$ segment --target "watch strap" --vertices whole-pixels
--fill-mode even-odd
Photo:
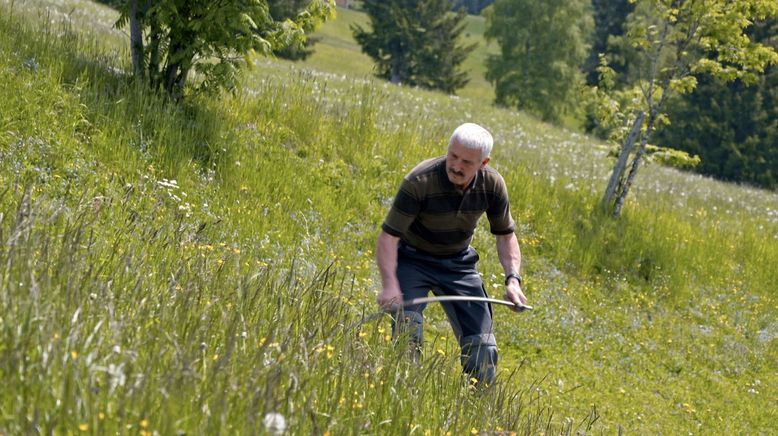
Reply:
[[[507,286],[510,280],[510,279],[515,278],[518,282],[521,287],[523,285],[523,281],[521,276],[517,273],[510,273],[505,276],[505,285]]]

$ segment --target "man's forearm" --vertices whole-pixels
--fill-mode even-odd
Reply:
[[[379,234],[376,251],[376,260],[382,280],[382,284],[384,288],[394,288],[399,286],[396,275],[397,261],[397,251],[399,239],[383,231]]]
[[[513,232],[507,235],[498,235],[496,239],[496,247],[499,259],[505,273],[505,274],[514,273],[519,273],[521,264],[521,253],[517,238]]]

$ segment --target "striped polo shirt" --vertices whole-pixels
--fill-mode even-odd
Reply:
[[[485,211],[490,224],[490,231],[496,235],[511,234],[516,226],[510,214],[507,190],[503,177],[494,169],[487,166],[477,172],[468,189],[461,193],[449,179],[446,173],[445,156],[427,160],[419,164],[404,178],[390,210],[382,226],[386,233],[400,238],[406,243],[424,252],[434,255],[444,256],[458,253],[467,248],[471,242],[478,220]]]

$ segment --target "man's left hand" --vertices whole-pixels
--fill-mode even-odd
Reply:
[[[505,300],[512,302],[515,306],[511,309],[517,312],[522,311],[522,306],[525,306],[527,302],[527,299],[522,290],[517,280],[510,280],[506,286],[505,297],[504,295]]]

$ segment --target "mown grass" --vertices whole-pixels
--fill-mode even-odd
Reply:
[[[538,123],[523,115],[484,107],[477,101],[447,97],[260,60],[239,95],[215,100],[194,97],[181,107],[134,86],[121,71],[127,67],[122,48],[107,38],[76,37],[60,24],[22,18],[22,4],[11,14],[5,1],[0,20],[0,242],[0,371],[4,385],[0,398],[1,433],[262,433],[265,413],[281,412],[291,434],[523,433],[617,433],[771,433],[778,399],[775,281],[778,256],[778,200],[774,193],[727,185],[654,166],[644,168],[624,219],[614,222],[595,210],[610,165],[603,147],[586,137]],[[428,345],[421,368],[413,367],[391,343],[387,319],[361,321],[373,312],[377,280],[372,251],[376,232],[401,177],[420,159],[443,152],[448,132],[466,119],[484,123],[497,137],[494,163],[507,179],[524,255],[528,295],[537,310],[520,316],[497,310],[495,329],[501,349],[501,382],[490,392],[471,392],[459,373],[457,350],[439,307],[428,310]],[[475,238],[487,284],[498,297],[500,274],[490,234],[481,226]]]

